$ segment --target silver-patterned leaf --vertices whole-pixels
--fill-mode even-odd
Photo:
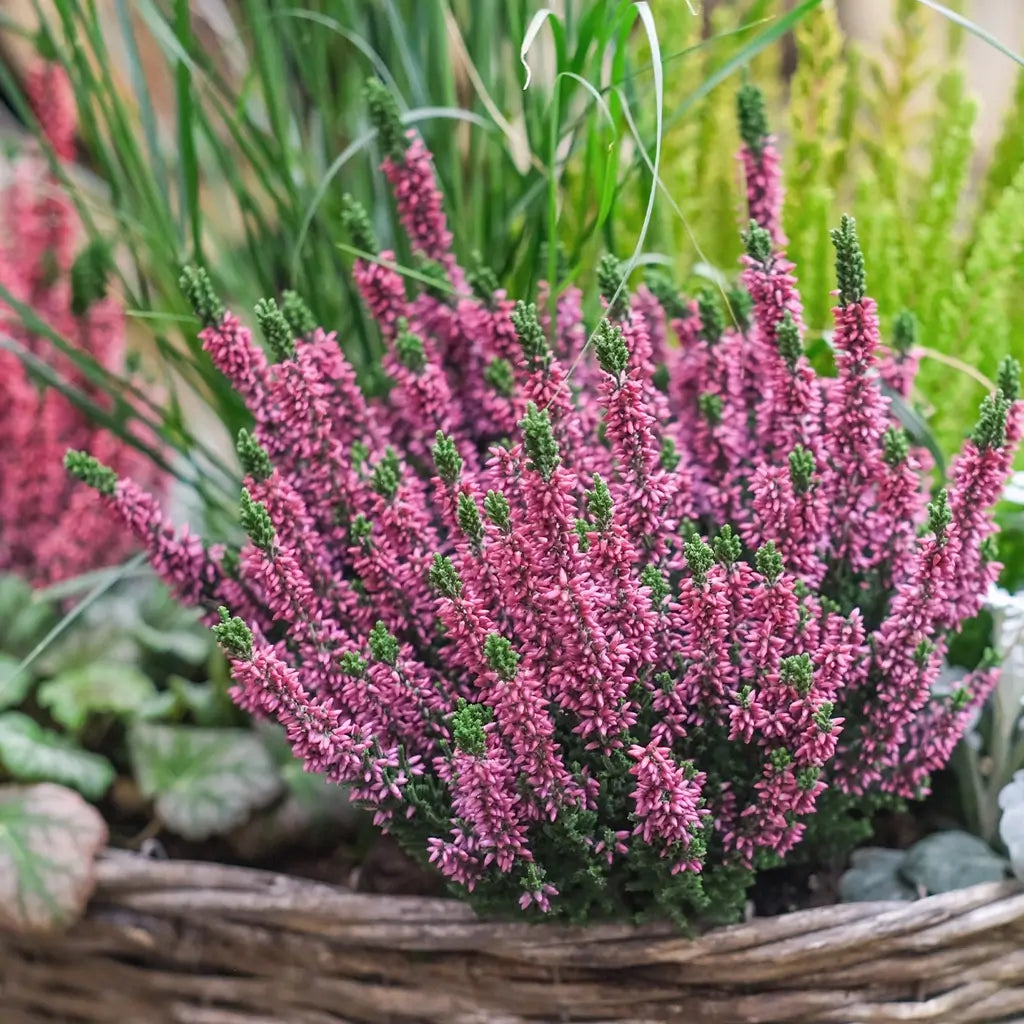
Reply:
[[[132,728],[129,739],[129,749],[136,781],[143,795],[154,800],[157,814],[169,829],[185,838],[198,841],[230,830],[244,823],[253,811],[266,805],[281,792],[283,783],[278,769],[260,739],[248,729],[209,729],[151,723],[138,723]]]
[[[66,927],[80,916],[94,887],[94,858],[107,841],[107,829],[100,814],[76,793],[61,786],[42,784],[31,786],[0,786],[0,927],[25,932],[44,932]]]

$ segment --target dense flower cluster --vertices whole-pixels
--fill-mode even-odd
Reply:
[[[80,231],[75,207],[38,152],[18,158],[0,195],[0,320],[0,332],[12,343],[0,349],[0,571],[17,573],[36,583],[47,584],[117,560],[131,548],[134,539],[111,519],[95,496],[70,486],[60,460],[69,446],[87,447],[120,471],[153,481],[147,461],[100,429],[56,387],[41,388],[25,369],[25,357],[45,363],[63,384],[103,408],[106,404],[103,392],[71,358],[56,349],[48,332],[52,332],[110,371],[122,368],[125,352],[123,312],[116,301],[103,295],[103,251],[88,248],[75,259]],[[70,84],[59,65],[42,62],[29,71],[28,92],[55,159],[68,162],[74,157],[75,107]],[[21,313],[27,308],[38,321],[26,323]]]
[[[411,298],[390,254],[355,264],[357,284],[390,345],[388,396],[367,400],[337,345],[293,296],[257,309],[266,350],[219,304],[201,271],[186,275],[207,352],[249,403],[256,426],[238,439],[246,475],[240,519],[250,541],[239,551],[208,550],[191,535],[176,535],[141,489],[80,452],[69,455],[70,468],[105,494],[185,600],[222,612],[216,631],[232,662],[237,701],[253,712],[278,718],[307,767],[351,785],[384,826],[485,906],[573,914],[736,912],[751,871],[793,851],[823,800],[845,808],[866,795],[919,796],[993,682],[983,671],[952,697],[932,694],[949,629],[978,610],[997,568],[990,558],[988,508],[1002,487],[1022,425],[1018,368],[1009,361],[946,490],[930,498],[920,455],[896,423],[881,384],[879,327],[852,219],[834,233],[839,290],[835,314],[836,377],[818,377],[803,351],[802,305],[777,222],[781,196],[776,161],[748,90],[743,98],[750,221],[741,287],[731,292],[727,316],[713,294],[687,303],[662,280],[624,296],[614,260],[600,267],[606,312],[588,339],[577,291],[544,289],[541,307],[510,300],[483,271],[457,267],[428,153],[378,88],[372,95],[389,178],[428,285]],[[360,251],[377,251],[366,216],[350,204],[347,224]]]

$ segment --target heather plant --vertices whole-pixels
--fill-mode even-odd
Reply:
[[[256,308],[265,347],[221,304],[203,270],[188,270],[182,281],[203,324],[202,345],[245,401],[255,421],[237,440],[246,475],[239,520],[249,539],[238,549],[176,532],[146,490],[81,450],[68,453],[68,469],[99,491],[184,602],[204,608],[231,663],[236,701],[254,714],[280,720],[305,767],[349,785],[382,826],[483,910],[573,918],[669,916],[681,922],[735,918],[754,873],[814,843],[851,835],[875,802],[920,797],[995,680],[984,665],[951,694],[932,691],[952,629],[978,611],[995,573],[989,511],[1007,476],[1024,415],[1017,364],[1008,359],[945,488],[930,494],[929,459],[902,433],[881,385],[904,369],[880,352],[880,328],[853,219],[834,229],[836,377],[818,377],[805,354],[802,304],[778,219],[782,183],[761,97],[747,86],[739,103],[748,223],[740,284],[725,307],[713,291],[686,300],[664,279],[629,294],[622,265],[609,256],[597,268],[605,313],[592,329],[583,322],[580,291],[541,284],[537,304],[512,301],[483,268],[456,262],[430,155],[418,134],[404,130],[387,90],[372,83],[368,93],[399,215],[419,265],[413,294],[356,203],[346,204],[346,226],[359,253],[353,276],[386,344],[387,395],[365,397],[338,343],[294,295]]]
[[[137,450],[100,428],[89,414],[91,408],[111,414],[113,404],[77,356],[81,356],[110,371],[123,369],[126,355],[124,313],[117,300],[106,292],[108,254],[101,244],[89,244],[75,256],[83,235],[72,201],[40,154],[31,152],[16,160],[0,198],[0,509],[0,572],[16,573],[36,584],[52,583],[122,559],[129,553],[133,541],[112,525],[99,504],[84,492],[70,489],[60,462],[68,445],[90,447],[117,468],[160,487],[157,471]],[[70,161],[74,152],[75,112],[69,81],[60,66],[44,62],[35,66],[28,82],[33,105],[58,161]],[[85,409],[67,397],[70,387],[88,404]],[[54,336],[67,342],[61,348],[53,343]]]

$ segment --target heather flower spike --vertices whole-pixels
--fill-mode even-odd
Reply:
[[[0,192],[0,285],[12,302],[0,301],[0,334],[13,345],[0,351],[0,573],[14,573],[34,586],[46,586],[120,561],[131,553],[135,540],[111,522],[105,503],[118,490],[117,477],[137,477],[145,487],[163,490],[162,473],[144,451],[160,448],[160,441],[135,424],[121,440],[106,433],[70,396],[84,394],[102,413],[114,413],[111,398],[96,386],[95,369],[121,380],[133,364],[127,351],[125,314],[114,292],[114,262],[110,244],[102,237],[86,241],[77,211],[63,184],[64,165],[74,159],[78,124],[74,93],[66,72],[57,61],[39,60],[27,69],[26,94],[57,169],[34,147],[12,160]],[[33,361],[48,366],[62,387],[43,387],[28,368]],[[74,487],[64,465],[95,486],[104,498]],[[64,345],[82,355],[72,359]],[[62,458],[70,447],[74,451],[62,466]],[[21,316],[26,307],[33,317]]]
[[[210,357],[243,396],[255,423],[237,439],[246,481],[239,522],[249,539],[236,556],[170,529],[152,498],[89,456],[69,452],[68,469],[101,492],[182,599],[204,608],[230,661],[240,706],[281,721],[303,765],[349,785],[379,823],[483,911],[579,918],[669,913],[682,922],[741,914],[752,873],[819,835],[855,829],[866,798],[919,796],[993,683],[991,672],[974,673],[953,701],[933,689],[952,630],[977,611],[994,576],[990,509],[1008,475],[1022,426],[1019,366],[1007,360],[944,490],[931,499],[929,477],[890,408],[890,394],[908,394],[916,364],[911,320],[899,317],[885,346],[852,219],[843,218],[833,236],[836,250],[835,377],[819,377],[804,352],[803,305],[778,221],[783,188],[760,94],[747,86],[739,97],[747,203],[740,283],[690,300],[658,273],[630,296],[618,261],[608,256],[598,268],[605,316],[588,326],[579,290],[544,284],[532,302],[511,300],[477,258],[467,273],[456,261],[430,154],[378,82],[367,93],[402,223],[426,280],[407,290],[386,252],[355,261],[354,279],[387,344],[388,394],[366,398],[336,343],[295,300],[261,304],[258,316],[273,362],[219,303],[202,271],[185,275]],[[379,254],[366,213],[346,201],[344,229],[367,257]]]

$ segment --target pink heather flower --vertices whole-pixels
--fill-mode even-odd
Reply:
[[[385,174],[392,186],[402,223],[414,247],[429,259],[442,265],[448,273],[453,288],[460,293],[467,291],[465,276],[452,255],[452,237],[447,227],[442,198],[435,179],[432,157],[417,133],[410,131],[407,136],[409,141],[401,159],[386,158],[382,166]]]
[[[12,572],[42,586],[123,560],[133,548],[133,538],[108,515],[97,496],[71,490],[61,460],[69,447],[93,449],[116,473],[137,477],[145,487],[162,488],[161,473],[127,441],[118,441],[98,430],[87,415],[55,388],[40,389],[19,358],[18,349],[46,363],[62,382],[107,410],[110,398],[42,331],[35,333],[22,323],[19,309],[0,302],[0,330],[17,348],[0,353],[0,536],[0,572]],[[71,289],[72,266],[84,236],[73,203],[38,152],[29,152],[15,161],[12,180],[0,194],[0,285],[58,336],[112,374],[124,373],[126,343],[123,311],[113,298]],[[27,93],[49,146],[58,161],[73,160],[77,125],[74,97],[65,72],[59,65],[39,62],[28,70]],[[95,263],[93,278],[104,279],[99,248],[82,252],[83,263]],[[157,446],[155,439],[136,430],[134,441]]]
[[[217,300],[201,272],[186,277],[210,356],[244,396],[256,425],[238,440],[247,483],[240,520],[250,540],[232,557],[171,529],[145,491],[78,453],[70,468],[101,491],[182,598],[212,614],[220,603],[233,608],[214,629],[232,661],[235,700],[253,713],[279,719],[304,765],[349,785],[382,827],[431,861],[445,878],[493,905],[556,915],[634,906],[632,893],[668,900],[685,916],[703,906],[704,866],[752,866],[795,849],[824,793],[918,795],[946,759],[992,680],[983,670],[953,699],[934,692],[948,632],[976,610],[994,573],[989,508],[1009,471],[1024,417],[1015,365],[1008,362],[945,491],[929,505],[928,466],[891,419],[876,318],[852,221],[837,230],[836,378],[819,380],[801,349],[801,302],[778,228],[777,158],[749,95],[744,136],[751,228],[742,279],[747,291],[730,291],[728,318],[714,294],[688,302],[656,277],[632,299],[618,291],[617,263],[601,264],[608,317],[588,331],[577,290],[514,304],[478,266],[467,276],[456,266],[429,155],[417,135],[406,133],[378,87],[375,120],[412,248],[433,263],[406,289],[398,273],[360,259],[354,273],[385,340],[391,389],[368,402],[331,334],[304,329],[298,339],[267,304],[258,313],[271,361]],[[61,417],[14,393],[12,426],[0,420],[0,442],[18,449]],[[350,203],[345,217],[363,252],[376,252],[366,218]],[[22,478],[27,500],[42,502],[50,478],[33,464]]]
[[[675,861],[671,871],[700,871],[700,865],[687,858],[686,854],[694,836],[702,827],[706,813],[701,810],[701,792],[706,780],[703,773],[695,772],[691,766],[677,764],[668,749],[653,741],[646,747],[635,745],[629,748],[629,756],[636,762],[629,772],[637,780],[632,796],[637,823],[632,835],[642,837],[643,841],[658,848],[662,857],[672,857]]]

